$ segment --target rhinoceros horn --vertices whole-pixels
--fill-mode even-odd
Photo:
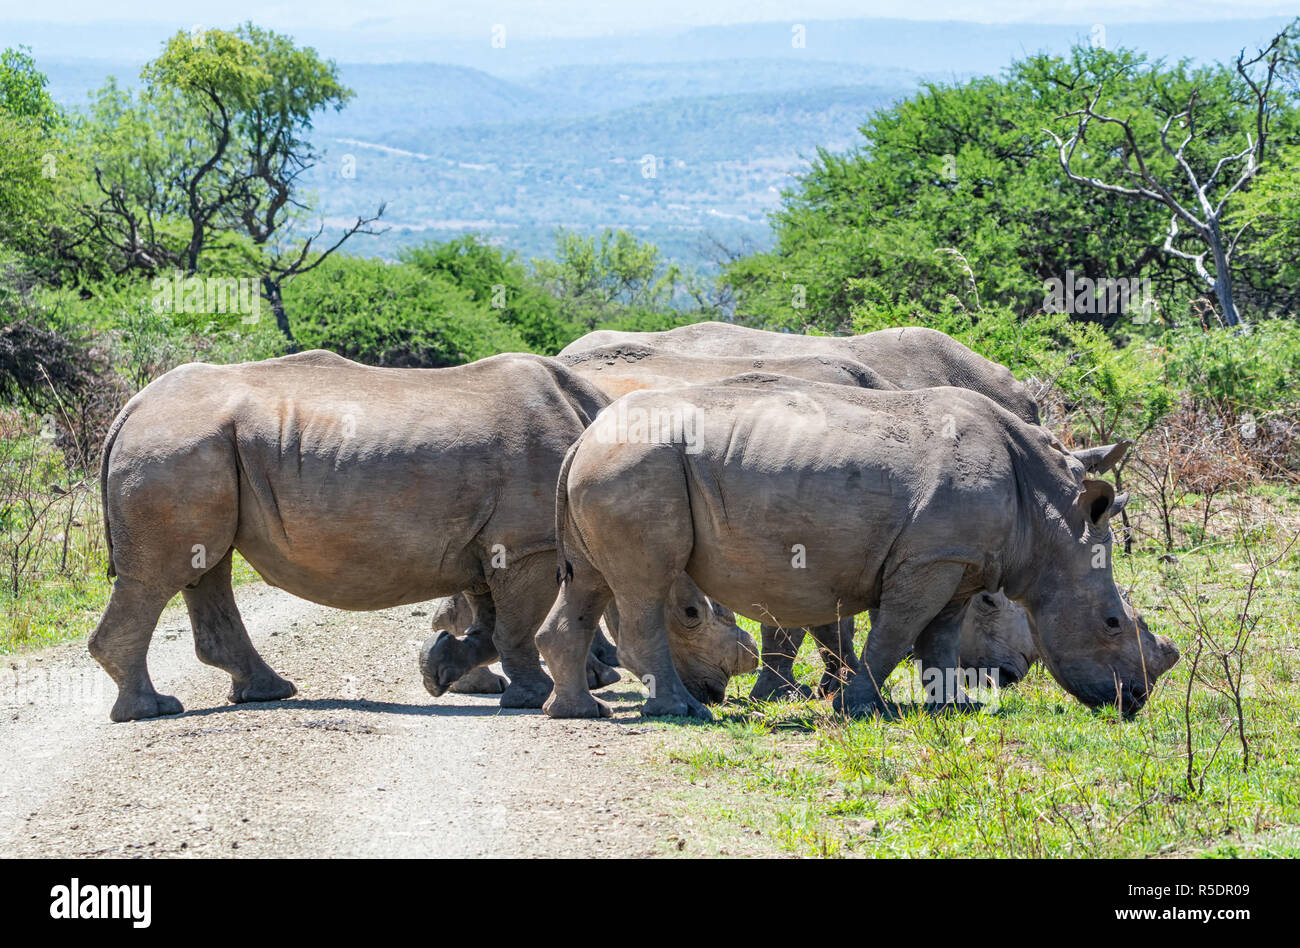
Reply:
[[[1083,464],[1087,473],[1094,474],[1105,473],[1118,465],[1134,442],[1126,439],[1114,444],[1071,451],[1072,455]]]

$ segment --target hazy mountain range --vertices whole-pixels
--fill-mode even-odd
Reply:
[[[1050,26],[862,20],[802,23],[804,46],[797,46],[791,23],[748,24],[616,37],[538,41],[508,38],[504,47],[404,34],[376,24],[345,32],[299,29],[294,38],[340,61],[343,79],[358,94],[342,113],[319,116],[312,139],[325,156],[308,181],[327,220],[339,223],[386,200],[388,235],[354,241],[352,252],[389,254],[405,243],[475,230],[531,256],[548,255],[557,225],[586,230],[624,226],[659,244],[675,259],[707,267],[718,243],[734,250],[768,245],[767,213],[819,146],[841,151],[861,141],[857,131],[872,111],[910,94],[925,79],[952,80],[1001,70],[1013,59],[1042,50],[1065,52],[1075,41],[1127,45],[1167,58],[1225,59],[1267,40],[1285,18],[1226,22]],[[83,30],[12,21],[1,29],[0,46],[29,44],[60,102],[76,106],[111,73],[130,82],[171,31],[166,27],[108,22]]]

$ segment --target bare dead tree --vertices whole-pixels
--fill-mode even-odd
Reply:
[[[182,254],[167,244],[157,227],[158,211],[150,202],[136,203],[123,185],[105,182],[103,169],[96,167],[94,171],[95,184],[102,197],[98,204],[85,203],[74,206],[74,210],[83,220],[92,234],[119,255],[120,262],[111,268],[116,272],[139,271],[151,275],[168,266],[178,266],[184,258]]]
[[[384,232],[371,228],[382,216],[387,206],[382,202],[373,216],[357,218],[330,247],[313,255],[312,250],[313,243],[320,238],[324,231],[324,223],[309,237],[292,252],[276,252],[268,256],[262,280],[263,292],[271,306],[279,328],[290,344],[291,350],[296,351],[297,343],[290,326],[283,302],[283,285],[292,278],[315,269],[350,238],[356,234],[377,235]]]
[[[1286,68],[1296,64],[1292,46],[1300,19],[1279,33],[1253,57],[1246,60],[1244,51],[1236,58],[1236,71],[1247,87],[1254,106],[1253,130],[1246,133],[1246,146],[1240,151],[1221,157],[1207,176],[1198,175],[1185,151],[1197,136],[1197,90],[1193,90],[1184,109],[1168,116],[1159,132],[1161,153],[1171,159],[1186,181],[1192,200],[1182,200],[1176,194],[1184,185],[1160,180],[1151,169],[1129,121],[1096,111],[1104,90],[1100,85],[1086,106],[1057,117],[1078,119],[1075,133],[1067,140],[1046,129],[1056,145],[1061,166],[1070,181],[1136,200],[1149,200],[1165,205],[1171,212],[1171,220],[1161,249],[1170,256],[1190,262],[1203,283],[1214,290],[1225,326],[1239,324],[1231,271],[1233,254],[1246,226],[1229,235],[1225,219],[1227,201],[1258,175],[1265,158],[1271,123],[1278,106],[1274,89]],[[1123,138],[1122,170],[1126,183],[1109,182],[1074,171],[1072,162],[1092,123],[1117,126]],[[1204,247],[1198,253],[1176,246],[1183,228]],[[1231,183],[1214,190],[1226,168],[1239,168]],[[1175,125],[1186,132],[1176,145],[1171,141],[1170,134]],[[1207,254],[1211,259],[1212,270],[1206,264]]]

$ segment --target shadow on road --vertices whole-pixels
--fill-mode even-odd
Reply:
[[[464,705],[412,704],[361,699],[303,699],[291,698],[277,701],[250,702],[189,710],[168,717],[178,718],[198,717],[250,710],[263,710],[280,709],[284,710],[357,711],[384,714],[455,717],[487,717],[503,715],[542,715],[541,709],[503,709],[496,705]]]

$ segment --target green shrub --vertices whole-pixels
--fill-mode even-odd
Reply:
[[[450,282],[464,290],[477,302],[490,308],[495,317],[515,330],[531,351],[553,355],[580,332],[579,327],[564,318],[560,301],[533,280],[515,254],[485,243],[473,234],[444,242],[430,242],[403,252],[400,259],[428,276]]]
[[[1300,325],[1289,319],[1260,321],[1238,331],[1203,331],[1198,325],[1169,330],[1162,341],[1167,353],[1168,384],[1173,388],[1184,391],[1193,399],[1214,408],[1225,419],[1231,420],[1246,414],[1260,416],[1271,412],[1293,410],[1300,398]]]
[[[460,364],[507,351],[528,351],[528,346],[517,331],[497,318],[493,310],[445,277],[428,274],[416,265],[350,257],[335,257],[285,287],[285,303],[296,339],[303,348],[323,348],[371,365],[439,367]]]

